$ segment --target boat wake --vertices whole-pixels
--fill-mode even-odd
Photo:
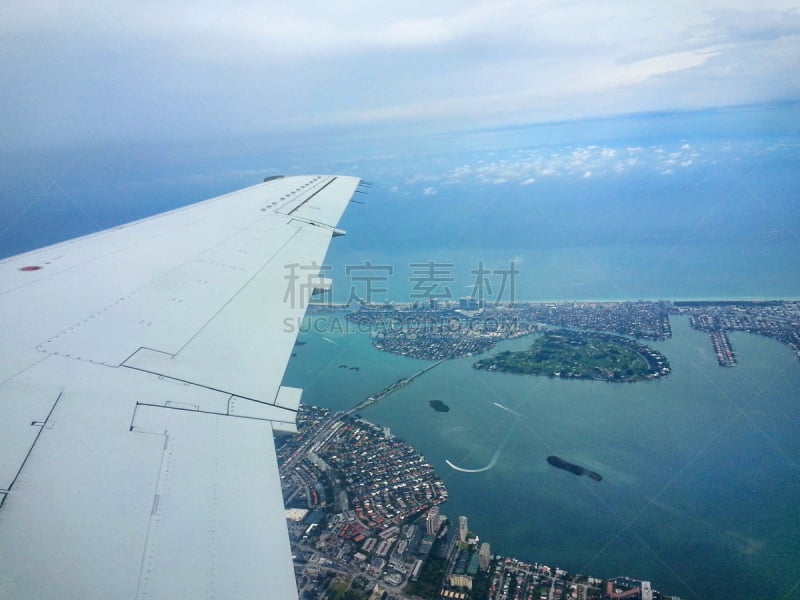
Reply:
[[[446,464],[456,471],[467,473],[478,473],[487,471],[494,467],[498,460],[504,448],[511,436],[513,429],[513,424],[509,428],[504,438],[492,456],[488,464],[483,467],[475,469],[470,469],[458,466],[449,460],[445,459]]]
[[[527,418],[522,414],[501,404],[497,402],[494,402],[493,405],[498,407],[504,410],[509,413],[521,418]]]
[[[480,468],[474,469],[469,469],[457,466],[447,459],[444,460],[451,468],[457,471],[467,473],[477,473],[487,471],[494,467],[499,457],[502,450],[502,446],[496,450],[489,463],[485,466]]]

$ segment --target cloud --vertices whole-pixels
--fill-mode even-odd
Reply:
[[[648,58],[628,64],[619,65],[615,75],[615,85],[628,86],[643,82],[649,79],[671,73],[695,68],[704,64],[709,60],[721,52],[711,47],[702,50],[677,52]]]
[[[382,4],[358,0],[323,4],[306,0],[286,4],[246,0],[188,5],[177,0],[103,3],[76,6],[62,0],[8,0],[0,18],[0,70],[5,76],[0,102],[0,130],[11,145],[47,146],[52,144],[142,140],[150,141],[291,134],[349,129],[364,131],[379,127],[428,132],[578,118],[632,112],[694,108],[800,98],[800,80],[795,76],[800,47],[800,14],[791,1],[764,0],[756,10],[743,0],[713,0],[654,4],[625,0],[611,4],[510,0],[488,3],[476,0]]]
[[[426,196],[431,196],[436,195],[437,192],[435,188],[429,186],[429,187],[424,188],[422,193]]]
[[[712,19],[693,28],[692,32],[696,37],[728,42],[743,41],[747,42],[772,41],[789,36],[797,36],[800,32],[800,11],[797,6],[786,6],[782,8],[760,7],[755,9],[750,6],[745,10],[733,8],[722,8],[711,11]]]
[[[442,171],[432,164],[432,173],[419,173],[413,178],[414,182],[437,181],[442,185],[514,185],[527,186],[551,179],[600,180],[636,173],[647,173],[670,175],[682,169],[718,163],[720,157],[725,156],[726,161],[733,161],[767,152],[780,152],[787,156],[796,155],[798,148],[793,144],[770,146],[740,142],[733,144],[727,141],[699,144],[677,141],[670,145],[634,146],[568,146],[515,150],[505,154],[496,150],[476,154],[473,161]],[[424,193],[429,194],[435,189],[431,187]]]

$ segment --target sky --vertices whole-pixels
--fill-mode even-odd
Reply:
[[[408,132],[453,131],[467,127],[494,127],[644,112],[682,110],[800,99],[800,2],[788,0],[665,1],[619,0],[601,3],[562,0],[418,1],[379,3],[364,0],[273,2],[185,2],[148,0],[105,2],[6,0],[0,7],[0,151],[34,153],[44,148],[97,147],[113,144],[231,141],[268,135],[287,140],[294,135],[327,135],[343,130],[366,136],[388,131]]]
[[[706,109],[731,109],[711,124],[742,132],[749,128],[797,134],[795,109],[769,121],[747,122],[737,106],[800,106],[800,0],[764,0],[755,7],[743,0],[577,2],[569,0],[453,0],[377,3],[360,0],[278,2],[241,0],[227,2],[7,0],[0,7],[0,256],[6,256],[252,185],[266,175],[332,172],[370,178],[394,190],[402,171],[406,192],[430,199],[445,182],[518,183],[527,186],[564,173],[586,179],[648,167],[656,173],[678,173],[713,158],[702,146]],[[694,114],[677,143],[665,148],[641,139],[641,120],[602,120],[609,116]],[[517,130],[528,155],[489,157],[494,133]],[[454,149],[472,152],[463,163],[447,164],[444,155]],[[548,142],[572,144],[556,158]],[[671,121],[652,122],[670,131]]]

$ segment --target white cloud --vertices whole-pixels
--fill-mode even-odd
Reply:
[[[633,63],[620,66],[615,75],[615,84],[628,86],[643,82],[652,78],[670,73],[692,69],[702,65],[712,58],[718,55],[720,51],[714,48],[705,48],[707,49],[678,52],[647,58]]]
[[[435,188],[429,186],[429,187],[424,188],[423,192],[423,195],[427,196],[431,196],[436,195],[437,192]]]
[[[680,142],[673,146],[627,147],[595,146],[563,147],[557,151],[540,149],[516,150],[506,157],[496,152],[488,152],[484,155],[476,157],[473,163],[463,164],[442,173],[420,174],[414,177],[414,181],[440,181],[442,185],[473,184],[498,185],[502,184],[531,185],[540,181],[554,178],[597,179],[620,176],[635,172],[648,172],[666,175],[673,174],[677,168],[687,168],[699,165],[716,164],[718,155],[738,153],[727,160],[736,160],[745,155],[751,155],[770,150],[762,147],[751,147],[745,144],[733,146],[725,141],[717,144],[698,146]],[[792,146],[792,152],[797,150]]]
[[[425,130],[546,121],[631,112],[691,108],[800,98],[796,66],[800,50],[800,15],[793,0],[764,0],[756,10],[745,0],[679,0],[663,4],[623,0],[612,4],[506,0],[489,3],[475,0],[381,4],[359,0],[322,4],[309,0],[288,3],[248,0],[190,5],[176,0],[102,3],[77,6],[64,0],[8,1],[0,11],[0,71],[5,75],[0,102],[0,130],[12,144],[51,144],[60,140],[150,139],[171,140],[190,136],[227,137],[328,128],[419,127]]]

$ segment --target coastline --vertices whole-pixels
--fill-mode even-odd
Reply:
[[[751,303],[784,302],[800,302],[800,295],[783,297],[775,296],[742,296],[734,295],[711,296],[639,297],[604,297],[596,296],[563,298],[559,299],[548,298],[544,299],[516,299],[513,305],[530,304],[565,304],[574,303],[581,304],[604,303],[626,303],[647,302],[656,303],[660,302],[671,303],[680,303],[684,302],[695,303],[728,303],[732,302]],[[308,304],[309,309],[318,314],[322,314],[326,311],[333,313],[354,309],[357,305],[353,303],[326,303],[313,301]],[[406,300],[389,298],[382,304],[399,308],[411,307],[413,303]],[[499,306],[504,306],[503,302]]]

